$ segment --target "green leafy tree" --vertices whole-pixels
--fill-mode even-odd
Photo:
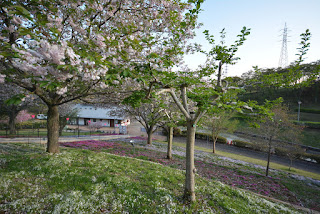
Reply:
[[[213,153],[217,152],[216,151],[216,143],[220,134],[224,132],[228,132],[229,133],[235,131],[237,127],[238,121],[234,119],[231,119],[234,117],[234,113],[226,111],[222,111],[218,109],[217,109],[213,112],[208,112],[204,117],[202,121],[201,121],[203,125],[207,127],[211,132],[212,137],[213,141]]]
[[[156,94],[168,93],[170,95],[185,118],[187,126],[186,159],[186,173],[184,197],[187,201],[195,201],[195,177],[196,169],[194,163],[194,148],[196,127],[201,117],[206,113],[208,109],[214,106],[224,108],[240,108],[240,106],[245,106],[244,103],[236,102],[232,107],[232,96],[227,91],[235,88],[222,85],[222,65],[235,63],[238,58],[234,57],[239,47],[243,44],[249,34],[249,29],[244,27],[238,37],[234,44],[229,47],[225,46],[223,41],[219,44],[216,45],[213,36],[207,31],[204,32],[208,41],[213,48],[208,52],[200,51],[206,55],[207,59],[206,64],[196,71],[187,71],[181,72],[178,75],[170,72],[163,72],[157,78],[161,80]],[[213,74],[216,74],[217,80],[208,81]],[[225,34],[224,29],[221,33],[222,41]]]
[[[270,108],[272,112],[272,116],[264,118],[259,124],[259,129],[257,129],[257,132],[263,135],[267,140],[266,145],[264,144],[264,141],[258,142],[258,146],[262,144],[263,148],[265,145],[267,150],[268,158],[267,156],[266,176],[268,176],[271,156],[272,151],[277,147],[285,148],[289,146],[286,141],[290,140],[292,142],[296,142],[299,138],[301,134],[301,129],[291,121],[288,113],[288,109],[284,106],[278,103],[267,102],[267,105],[271,105]]]

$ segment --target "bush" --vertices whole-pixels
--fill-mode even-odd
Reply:
[[[4,129],[8,128],[8,123],[2,122],[0,124],[0,130],[6,130]]]
[[[219,136],[218,135],[217,141],[218,143],[225,144],[227,143],[227,139],[223,137]]]
[[[303,155],[302,153],[302,158],[306,159],[309,158],[314,160],[318,163],[316,164],[320,164],[320,155],[314,154],[304,153]]]
[[[238,147],[245,148],[251,148],[252,149],[253,148],[253,144],[245,141],[239,140],[233,140],[233,144]]]
[[[275,154],[279,156],[286,156],[287,154],[287,150],[283,148],[280,148],[276,147],[275,150]]]
[[[182,132],[180,128],[174,127],[173,130],[173,135],[176,136],[181,136],[182,134]]]
[[[195,138],[198,139],[206,140],[209,139],[211,141],[213,141],[212,135],[211,134],[203,133],[196,133]],[[227,143],[227,139],[223,137],[219,136],[218,135],[217,142],[218,143],[226,144]]]
[[[46,128],[47,122],[46,120],[37,121],[29,120],[28,121],[20,122],[22,123],[17,123],[16,127],[19,129],[29,129],[36,128],[34,129],[41,128]]]

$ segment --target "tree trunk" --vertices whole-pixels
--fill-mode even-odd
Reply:
[[[152,145],[152,141],[153,131],[153,127],[151,127],[151,128],[147,130],[148,139],[147,140],[147,145]]]
[[[213,153],[217,152],[216,151],[216,147],[217,135],[216,137],[213,133],[212,135],[213,143]]]
[[[188,201],[195,201],[195,174],[196,170],[194,164],[194,154],[195,134],[196,128],[194,123],[192,120],[188,120],[187,123],[187,131],[186,160],[186,176],[185,185],[184,198]]]
[[[290,158],[290,160],[289,171],[291,171],[292,163],[293,165],[293,160],[292,159],[294,158]]]
[[[168,144],[167,153],[167,159],[170,159],[171,161],[172,157],[172,149],[173,133],[173,127],[169,127],[168,137],[167,140]]]
[[[58,106],[48,106],[48,110],[47,127],[47,132],[48,130],[47,136],[48,140],[47,147],[47,152],[52,153],[59,153],[59,141],[58,143],[59,135],[59,117]]]
[[[11,112],[9,115],[9,133],[12,134],[16,134],[16,129],[15,124],[16,126],[15,121],[17,114],[16,112]]]
[[[270,137],[269,139],[269,143],[268,147],[269,145],[268,152],[267,166],[266,169],[266,176],[268,176],[269,166],[270,162],[271,150],[271,145],[272,137]]]
[[[64,128],[67,124],[66,118],[62,117],[59,117],[59,136],[62,136],[62,133]]]

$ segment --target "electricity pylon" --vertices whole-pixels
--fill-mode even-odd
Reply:
[[[287,32],[288,32],[287,27],[285,22],[285,26],[283,30],[283,34],[282,45],[280,56],[279,63],[279,67],[284,68],[288,66],[288,60],[287,43],[287,39],[288,35]]]

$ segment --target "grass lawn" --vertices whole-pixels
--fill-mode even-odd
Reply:
[[[251,167],[226,161],[215,155],[204,153],[201,159],[196,159],[196,166],[199,170],[196,180],[196,190],[197,202],[188,205],[182,200],[184,179],[184,156],[174,156],[174,160],[170,161],[164,158],[166,154],[153,149],[166,149],[162,144],[156,144],[150,148],[138,143],[134,150],[130,144],[118,142],[88,141],[64,143],[60,154],[55,155],[44,153],[37,145],[13,144],[0,144],[0,213],[132,213],[303,213],[302,209],[298,211],[291,206],[274,202],[258,196],[247,191],[236,189],[231,186],[247,189],[251,191],[267,195],[271,197],[275,195],[282,195],[283,200],[296,204],[300,202],[290,190],[282,182],[283,174],[275,172],[270,173],[276,178],[266,178],[259,173],[259,169],[255,170]],[[316,206],[319,199],[318,197],[309,203],[307,207]],[[291,183],[291,189],[297,185],[295,180],[287,178]],[[308,185],[304,184],[300,188],[304,188]],[[182,148],[174,147],[177,151]],[[313,186],[314,191],[318,190]]]
[[[313,147],[320,148],[320,130],[318,129],[304,129],[302,135],[303,133],[303,136],[302,141],[304,145]]]

